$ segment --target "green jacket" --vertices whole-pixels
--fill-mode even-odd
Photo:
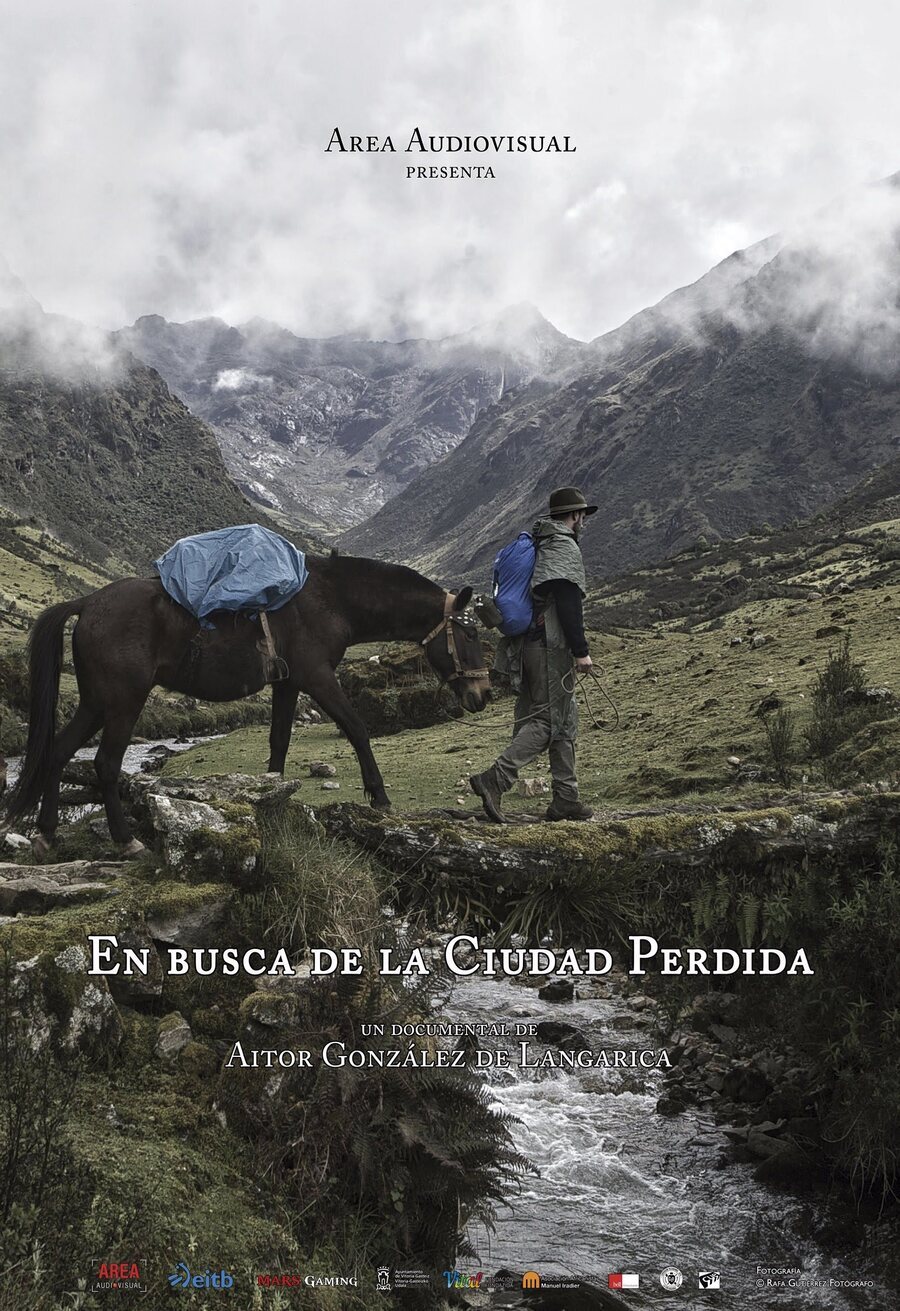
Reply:
[[[551,598],[535,597],[536,610],[543,613],[545,626],[552,736],[574,740],[577,734],[577,704],[574,696],[573,657],[557,614],[555,601]],[[551,518],[538,518],[532,530],[538,552],[531,587],[556,579],[564,579],[576,583],[584,597],[586,593],[586,577],[580,548],[572,530]],[[516,709],[517,720],[530,712],[531,706],[522,678],[523,637],[500,639],[494,665],[495,671],[508,677],[514,691],[520,694]]]

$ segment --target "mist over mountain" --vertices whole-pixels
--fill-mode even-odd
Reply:
[[[173,324],[158,316],[146,316],[116,335],[119,342],[161,373],[175,392],[214,429],[229,470],[244,492],[257,503],[324,532],[333,532],[367,518],[423,471],[451,452],[464,439],[478,415],[510,391],[576,360],[588,348],[562,335],[531,306],[521,305],[466,333],[436,341],[373,342],[347,337],[308,340],[259,318],[234,328],[215,318]]]
[[[112,557],[142,569],[177,537],[259,517],[228,476],[213,434],[169,389],[157,372],[138,361],[106,334],[67,319],[45,314],[21,283],[0,264],[0,507],[23,519],[33,519],[78,550],[86,558],[102,564]]]
[[[501,398],[481,414],[464,442],[370,519],[345,533],[340,543],[351,551],[413,560],[447,579],[474,569],[486,573],[498,546],[532,521],[554,486],[577,483],[600,508],[582,539],[589,572],[604,575],[676,552],[700,536],[713,540],[807,516],[832,501],[900,450],[900,192],[893,179],[814,217],[804,231],[736,253],[691,287],[682,289],[595,341],[569,366]]]

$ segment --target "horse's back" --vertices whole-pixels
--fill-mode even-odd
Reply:
[[[130,683],[151,686],[159,663],[185,650],[197,625],[193,618],[169,599],[157,578],[126,578],[114,582],[85,597],[72,641],[80,685],[86,679],[93,683],[124,679]]]

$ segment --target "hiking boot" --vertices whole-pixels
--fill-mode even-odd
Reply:
[[[577,800],[572,801],[554,798],[550,805],[545,813],[545,819],[549,821],[569,820],[584,821],[594,818],[592,809]]]
[[[470,776],[469,781],[471,789],[480,797],[486,814],[492,821],[501,824],[505,822],[501,809],[502,792],[496,774],[495,769],[492,767],[481,773]]]

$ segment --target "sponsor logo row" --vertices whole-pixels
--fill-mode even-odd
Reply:
[[[573,1276],[543,1275],[534,1270],[526,1270],[522,1276],[507,1273],[487,1275],[480,1271],[473,1273],[453,1269],[442,1271],[441,1282],[447,1289],[491,1290],[575,1288],[578,1282]],[[99,1261],[89,1284],[89,1292],[122,1292],[147,1293],[150,1287],[142,1276],[140,1262],[126,1261]],[[235,1286],[235,1275],[224,1269],[198,1268],[180,1260],[166,1277],[172,1292],[211,1291],[227,1292]],[[255,1282],[258,1287],[287,1290],[316,1287],[358,1287],[358,1276],[286,1272],[256,1274]],[[403,1269],[382,1265],[375,1272],[377,1290],[386,1292],[431,1286],[434,1277],[422,1269]],[[620,1271],[607,1274],[607,1287],[616,1290],[638,1289],[642,1284],[639,1273]],[[666,1290],[678,1290],[684,1282],[684,1276],[678,1268],[669,1267],[659,1273],[659,1282]],[[720,1271],[706,1270],[697,1273],[698,1287],[702,1290],[721,1288]]]

